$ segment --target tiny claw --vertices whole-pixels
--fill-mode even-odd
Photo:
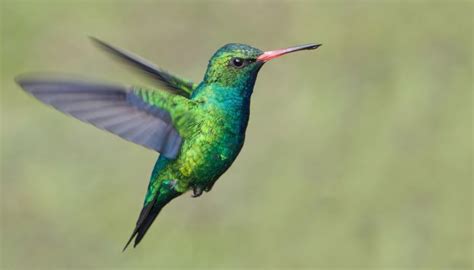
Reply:
[[[201,195],[203,192],[202,188],[198,186],[194,186],[193,189],[193,193],[192,197],[195,198],[201,196]]]

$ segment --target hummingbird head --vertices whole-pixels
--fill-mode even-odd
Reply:
[[[253,47],[243,44],[231,43],[226,45],[225,45],[216,51],[209,61],[208,67],[204,79],[204,83],[215,83],[220,85],[223,87],[241,87],[246,85],[255,81],[257,74],[263,63],[256,60],[258,57],[263,54],[263,51]]]
[[[272,59],[291,52],[314,49],[318,48],[322,44],[310,44],[265,52],[259,49],[243,44],[231,43],[226,45],[225,45],[216,51],[209,61],[208,67],[204,79],[204,83],[215,83],[225,87],[235,88],[233,87],[252,89],[259,71],[263,64]]]

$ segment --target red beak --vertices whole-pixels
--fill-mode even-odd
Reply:
[[[304,50],[312,50],[317,48],[323,44],[305,44],[307,45],[302,45],[288,48],[275,50],[271,51],[267,51],[260,55],[257,59],[257,61],[259,61],[266,62],[270,60],[289,53]]]

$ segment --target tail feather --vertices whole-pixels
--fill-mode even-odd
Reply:
[[[136,235],[134,244],[134,248],[139,244],[154,221],[155,219],[158,215],[162,208],[163,207],[159,207],[161,208],[153,209],[152,213],[150,213],[149,218],[146,219],[139,228]]]
[[[150,215],[149,215],[154,205],[154,200],[143,207],[143,209],[142,209],[134,230],[133,231],[131,236],[126,244],[123,249],[122,252],[126,250],[126,249],[134,238],[138,234],[139,230],[144,222]],[[156,216],[151,219],[154,220],[154,219]],[[135,243],[134,248],[136,245]]]
[[[144,206],[137,221],[136,226],[127,242],[122,251],[125,251],[134,238],[135,240],[133,247],[135,247],[139,244],[150,227],[160,212],[163,207],[167,204],[173,199],[181,194],[174,190],[174,186],[170,189],[165,187],[166,188],[160,188],[159,192],[160,193],[156,195],[155,199]]]
[[[133,239],[136,235],[137,234],[137,230],[134,230],[131,236],[124,247],[122,251],[123,252],[125,251]]]

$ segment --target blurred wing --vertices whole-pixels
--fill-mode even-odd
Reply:
[[[159,152],[168,158],[174,159],[179,151],[182,139],[172,124],[170,116],[168,112],[158,107],[144,102],[132,89],[121,86],[67,79],[47,79],[28,76],[17,79],[17,83],[25,90],[41,101],[59,110],[76,118],[117,135],[124,139],[154,150]]]
[[[192,92],[197,86],[195,83],[182,79],[167,72],[161,69],[152,63],[144,59],[139,56],[121,49],[117,48],[94,37],[90,37],[99,48],[103,49],[108,52],[122,60],[144,71],[154,79],[159,81],[161,85],[165,87],[169,90],[175,93],[186,97],[190,97]]]

